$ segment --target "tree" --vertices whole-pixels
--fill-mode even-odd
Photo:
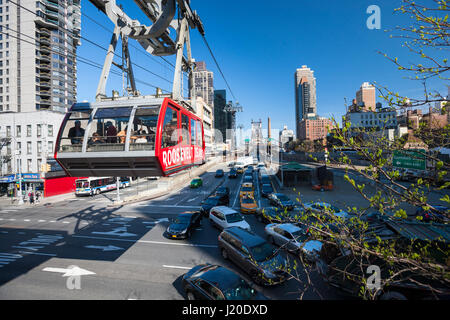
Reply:
[[[423,209],[450,218],[449,212],[436,207],[429,195],[438,192],[445,192],[440,201],[450,203],[450,198],[446,190],[450,184],[445,178],[450,169],[450,163],[441,160],[431,153],[418,151],[416,157],[435,163],[435,173],[429,180],[418,176],[411,184],[406,186],[399,181],[401,174],[399,169],[392,165],[394,151],[403,150],[407,137],[390,140],[381,132],[360,130],[351,128],[350,123],[344,119],[341,128],[335,119],[332,141],[340,141],[333,147],[340,155],[333,160],[327,160],[347,167],[347,173],[344,177],[369,204],[367,208],[347,207],[351,218],[343,219],[335,216],[332,208],[324,209],[319,213],[309,212],[299,198],[297,200],[305,210],[300,216],[287,218],[293,221],[300,222],[308,226],[310,239],[320,240],[336,257],[336,252],[346,252],[339,258],[329,260],[332,272],[355,284],[361,297],[368,299],[377,299],[387,286],[406,279],[413,283],[427,288],[436,295],[450,289],[450,251],[448,243],[441,238],[428,239],[400,236],[383,237],[377,228],[386,225],[385,219],[396,219],[400,223],[407,221],[407,210]],[[393,37],[405,40],[403,44],[411,54],[408,60],[419,59],[422,61],[404,65],[397,59],[380,52],[402,72],[412,73],[411,80],[419,81],[424,90],[423,98],[410,99],[379,84],[375,84],[381,97],[391,107],[398,111],[444,101],[443,109],[447,107],[445,100],[438,92],[428,92],[426,83],[431,79],[447,82],[449,69],[446,58],[441,56],[449,50],[449,28],[448,17],[449,9],[446,1],[433,0],[432,5],[428,6],[408,0],[402,0],[401,5],[394,13],[411,16],[412,25],[396,27]],[[449,125],[434,131],[427,123],[411,133],[429,145],[449,145]],[[364,168],[355,166],[347,155],[339,151],[338,144],[347,149],[354,150],[370,164]],[[369,286],[367,271],[369,266],[374,264],[381,267],[381,287]],[[367,183],[356,182],[349,174],[350,170],[366,179]],[[379,224],[373,224],[367,216],[374,209],[377,213]],[[410,223],[423,223],[420,216]],[[312,284],[308,276],[306,286]],[[374,184],[374,189],[368,186]]]

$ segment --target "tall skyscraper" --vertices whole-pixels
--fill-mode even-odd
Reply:
[[[302,120],[315,117],[317,113],[316,98],[316,79],[314,76],[314,71],[309,68],[305,65],[303,65],[302,68],[296,70],[295,75],[295,104],[296,124],[297,138],[299,138],[299,125]]]
[[[376,107],[376,100],[375,87],[368,82],[364,82],[356,93],[356,100],[357,106],[361,107],[362,111],[375,111]]]
[[[47,163],[47,159],[52,159],[58,131],[66,111],[76,100],[76,53],[80,37],[80,0],[56,0],[36,1],[32,0],[10,1],[0,1],[0,135],[7,140],[7,148],[0,149],[0,158],[7,159],[0,171],[0,175],[18,173],[32,173],[38,176],[42,165]],[[43,183],[38,178],[34,183]]]
[[[226,90],[214,90],[214,106],[213,110],[214,116],[214,128],[222,133],[222,141],[218,141],[218,137],[216,135],[215,140],[216,143],[221,142],[226,142],[226,132],[228,119],[228,115],[226,111],[226,103],[227,105],[226,96]]]
[[[80,1],[72,0],[63,1],[53,0],[43,1],[24,0],[16,2],[0,1],[0,31],[4,32],[0,36],[0,111],[25,112],[32,112],[38,110],[49,110],[63,112],[76,100],[76,52],[80,36]]]
[[[194,78],[194,85],[195,95],[202,97],[205,102],[212,108],[214,107],[214,99],[213,72],[206,69],[206,65],[204,61],[200,61],[195,63],[196,67],[195,71],[193,72]]]

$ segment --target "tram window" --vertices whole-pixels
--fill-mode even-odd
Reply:
[[[197,140],[197,145],[202,147],[203,146],[202,135],[202,126],[201,121],[198,120],[197,123],[197,133],[198,131]]]
[[[128,125],[132,107],[114,107],[110,108],[99,108],[95,114],[88,135],[88,143],[87,152],[125,151],[125,146],[124,141],[121,137],[121,132],[126,131],[125,129]]]
[[[191,145],[195,145],[196,143],[196,121],[193,119],[191,119]]]
[[[154,150],[155,146],[155,142],[156,136],[157,126],[159,111],[159,104],[154,106],[139,106],[135,113],[133,124],[133,129],[130,147],[129,148],[130,151],[137,151]]]
[[[70,112],[69,120],[68,119],[62,132],[62,135],[59,143],[58,150],[60,152],[82,152],[82,145],[85,133],[85,129],[89,121],[90,115],[90,111],[78,112],[80,111]]]
[[[185,145],[189,145],[189,118],[187,115],[183,114],[182,113],[181,122],[181,128],[182,144]]]
[[[178,144],[178,133],[177,126],[178,120],[177,111],[171,108],[172,107],[167,107],[164,118],[164,121],[162,131],[162,148],[165,148],[175,146]]]

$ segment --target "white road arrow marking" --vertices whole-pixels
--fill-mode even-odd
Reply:
[[[92,275],[96,273],[77,267],[79,266],[71,266],[73,267],[65,268],[59,268],[47,267],[43,269],[43,271],[61,273],[63,273],[63,277],[77,276],[88,275]]]
[[[110,245],[106,246],[100,246],[88,245],[90,246],[85,246],[85,248],[94,249],[101,249],[103,251],[108,251],[125,250],[122,248]]]
[[[107,232],[99,232],[95,231],[91,233],[95,234],[108,235],[113,235],[121,237],[128,237],[137,236],[136,234],[130,233],[127,232],[127,228],[125,227],[117,227],[119,228],[115,228],[113,231]]]

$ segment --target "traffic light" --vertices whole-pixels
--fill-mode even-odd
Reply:
[[[47,172],[51,171],[51,165],[50,164],[46,164],[46,166]]]

